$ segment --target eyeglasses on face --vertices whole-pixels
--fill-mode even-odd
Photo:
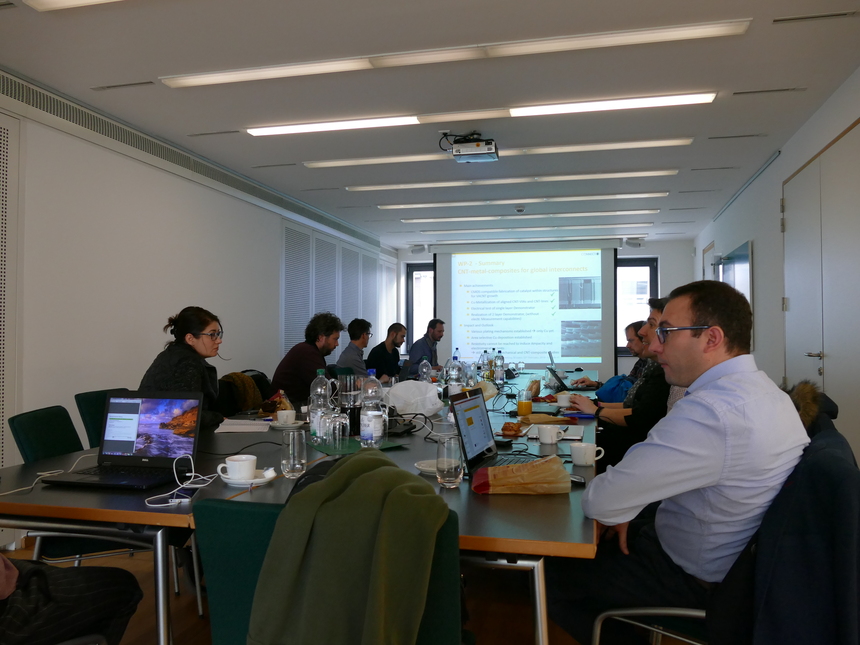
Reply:
[[[205,336],[209,337],[213,341],[218,339],[222,339],[224,334],[223,330],[218,330],[220,331],[216,331],[205,333],[201,333],[197,336]]]
[[[655,334],[661,344],[665,344],[671,331],[672,332],[684,330],[704,330],[712,327],[708,325],[700,325],[698,326],[665,327],[657,327],[655,330]]]
[[[368,339],[372,339],[373,337],[373,333],[371,332],[366,332]]]

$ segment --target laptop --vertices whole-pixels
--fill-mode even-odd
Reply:
[[[578,386],[565,384],[563,380],[559,375],[554,367],[547,366],[547,370],[556,384],[559,391],[592,391],[596,389],[596,387],[584,385]]]
[[[481,389],[475,388],[451,395],[450,399],[456,428],[460,436],[466,464],[466,473],[470,477],[481,468],[527,462],[538,458],[532,455],[500,455],[495,444],[493,431]]]
[[[199,434],[202,403],[202,393],[151,393],[122,391],[108,394],[97,466],[43,478],[42,482],[53,485],[77,486],[145,490],[164,484],[185,480],[192,466],[191,459],[180,459],[176,464],[176,477],[174,473],[174,459],[187,455],[195,457]]]

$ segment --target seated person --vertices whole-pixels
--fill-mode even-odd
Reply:
[[[363,356],[363,352],[373,335],[371,331],[372,325],[368,320],[357,318],[350,322],[347,328],[350,339],[350,341],[342,352],[336,363],[337,367],[346,368],[351,368],[355,376],[362,377],[367,377],[367,369]]]
[[[400,323],[394,323],[388,328],[386,340],[372,349],[366,361],[366,369],[375,369],[378,377],[382,383],[388,382],[393,378],[399,376],[400,370],[399,362],[400,358],[399,349],[405,340],[407,328]]]
[[[571,395],[571,406],[590,414],[594,414],[603,430],[597,435],[596,442],[606,452],[597,465],[600,471],[618,463],[632,445],[644,440],[651,428],[666,415],[669,390],[662,368],[654,359],[650,344],[666,299],[653,298],[648,301],[651,308],[648,320],[639,332],[643,344],[640,355],[649,360],[642,374],[630,391],[624,403],[605,403],[598,405],[582,395]]]
[[[644,606],[705,608],[712,587],[721,582],[762,521],[763,516],[810,442],[791,400],[757,366],[749,353],[752,323],[751,308],[742,294],[724,283],[703,280],[680,287],[671,293],[649,346],[670,383],[687,389],[687,395],[652,429],[644,441],[633,446],[617,466],[594,478],[583,493],[582,504],[586,516],[596,519],[603,534],[594,561],[555,557],[547,562],[547,594],[550,617],[581,643],[590,643],[595,615],[610,608]],[[637,635],[624,623],[608,621],[601,643],[638,643]],[[654,520],[641,520],[634,535],[634,518],[654,502],[659,502]]]
[[[441,370],[436,349],[438,342],[443,338],[445,330],[445,323],[440,319],[435,318],[429,321],[425,335],[413,344],[409,352],[410,367],[409,368],[409,376],[413,377],[418,375],[418,368],[422,360],[426,358],[434,370]]]
[[[104,636],[109,645],[119,645],[128,623],[143,595],[135,577],[126,570],[111,567],[91,566],[61,568],[24,560],[11,560],[0,554],[0,645],[54,645],[59,642],[96,633]]]
[[[314,314],[305,329],[305,340],[291,348],[278,365],[272,380],[272,385],[275,390],[282,390],[294,406],[298,409],[307,403],[310,393],[310,387],[317,374],[317,370],[326,368],[325,357],[331,354],[338,345],[340,332],[344,330],[344,326],[338,317],[328,312]]]
[[[155,359],[144,375],[139,387],[141,391],[156,392],[203,392],[203,410],[201,418],[201,430],[216,428],[225,418],[215,410],[218,396],[218,380],[216,368],[210,365],[205,359],[217,356],[223,337],[223,331],[218,317],[203,308],[192,306],[185,308],[175,316],[170,317],[163,331],[171,333],[174,338]]]
[[[637,357],[638,359],[631,370],[627,375],[627,379],[633,383],[640,377],[648,360],[640,357],[642,346],[642,341],[638,334],[639,330],[647,323],[644,321],[636,321],[628,325],[625,329],[625,333],[627,340],[626,346],[633,356]],[[595,381],[586,376],[571,381],[571,387],[585,387],[599,389],[605,384],[601,381]]]

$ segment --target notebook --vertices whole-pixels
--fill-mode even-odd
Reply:
[[[199,433],[202,402],[202,393],[150,393],[126,391],[108,394],[97,466],[42,478],[45,484],[144,490],[175,481],[173,460],[184,455],[195,456]],[[183,482],[193,465],[190,459],[181,459],[176,465],[176,473]]]
[[[456,427],[459,433],[464,453],[467,474],[471,477],[478,469],[487,467],[523,463],[537,459],[531,455],[500,455],[497,450],[489,417],[481,389],[477,388],[451,395],[450,400]]]

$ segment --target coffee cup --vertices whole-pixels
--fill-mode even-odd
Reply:
[[[277,410],[277,420],[278,424],[285,425],[289,425],[295,423],[296,417],[296,410]]]
[[[235,455],[227,458],[225,463],[221,464],[217,467],[218,474],[229,479],[238,480],[251,480],[255,478],[257,457],[253,455]],[[226,473],[222,469],[226,469]]]
[[[569,394],[557,394],[556,399],[559,406],[566,408],[570,406],[571,395]]]
[[[565,432],[556,425],[537,425],[539,440],[541,444],[555,444],[564,436]]]
[[[594,443],[572,443],[570,447],[572,463],[577,466],[593,466],[595,461],[603,456],[605,450],[601,447],[597,447]]]

